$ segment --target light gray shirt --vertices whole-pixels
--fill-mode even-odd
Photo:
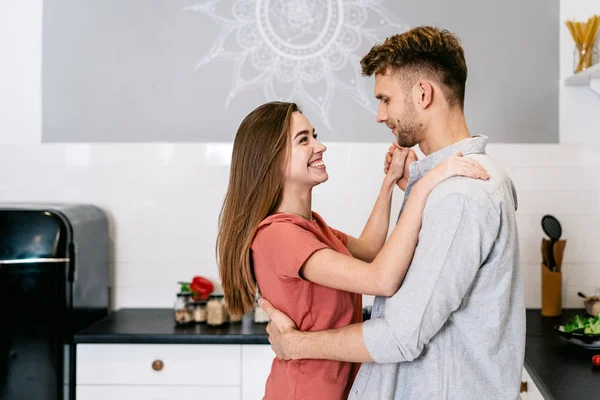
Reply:
[[[517,199],[513,183],[504,170],[485,153],[487,136],[467,138],[410,165],[410,178],[406,194],[425,173],[458,151],[480,163],[491,176],[488,182],[459,176],[446,180],[432,191],[426,202],[418,244],[409,270],[399,291],[390,298],[376,297],[373,305],[372,318],[364,323],[363,331],[365,343],[375,363],[363,363],[348,399],[396,399],[425,400],[451,399],[455,400],[518,399],[525,344],[525,312],[523,283],[519,259],[518,235],[515,215]]]

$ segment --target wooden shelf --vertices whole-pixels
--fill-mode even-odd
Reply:
[[[589,86],[591,90],[595,92],[600,96],[600,62],[587,69],[571,76],[565,79],[565,85],[576,86]]]

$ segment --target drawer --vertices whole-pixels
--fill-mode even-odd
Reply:
[[[84,386],[77,386],[77,399],[88,400],[104,400],[108,399],[115,400],[191,400],[208,399],[231,400],[240,400],[240,387],[192,386]]]
[[[241,382],[241,345],[230,345],[124,344],[83,344],[77,346],[77,385],[197,385],[220,386],[239,386]],[[153,368],[153,364],[162,364],[158,371]]]

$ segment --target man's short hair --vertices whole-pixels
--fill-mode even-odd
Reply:
[[[428,26],[422,26],[387,38],[382,44],[375,45],[361,60],[362,72],[366,77],[378,73],[383,73],[388,68],[402,78],[413,82],[424,76],[440,83],[450,107],[459,106],[462,110],[464,106],[465,87],[467,76],[467,68],[463,50],[459,38],[448,31]]]

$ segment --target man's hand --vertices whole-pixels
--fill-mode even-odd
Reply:
[[[269,340],[272,349],[278,358],[282,360],[289,360],[293,358],[294,340],[295,336],[299,333],[295,324],[286,314],[274,308],[270,302],[264,299],[259,299],[258,302],[260,306],[270,317],[270,321],[265,329],[269,335]]]

